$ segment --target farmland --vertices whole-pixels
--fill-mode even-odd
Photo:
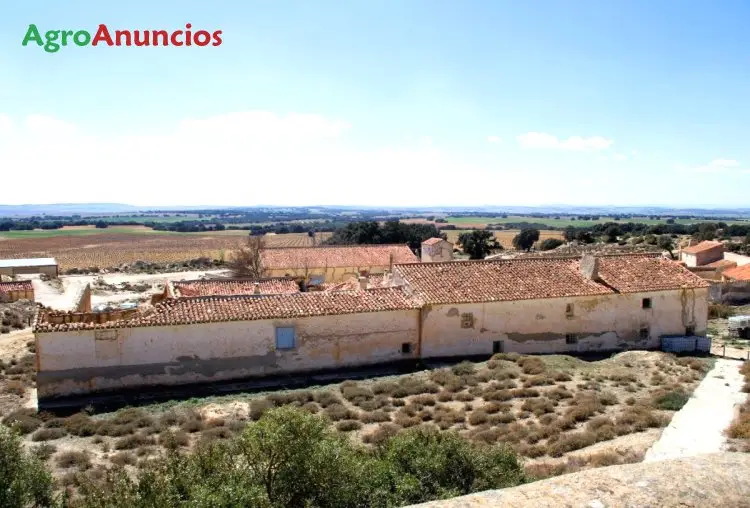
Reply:
[[[650,225],[665,224],[666,218],[654,219],[644,216],[616,219],[610,216],[601,216],[595,220],[574,219],[568,216],[540,217],[517,215],[508,215],[504,217],[500,216],[495,217],[491,216],[446,216],[446,224],[468,229],[476,229],[483,228],[490,224],[515,224],[524,222],[538,224],[544,224],[549,227],[564,228],[569,226],[578,227],[585,227],[612,222],[626,223],[630,222]],[[719,222],[712,219],[693,219],[675,218],[673,223],[685,225],[707,222]],[[411,219],[403,219],[402,222],[413,223],[433,223],[426,219],[415,218]],[[748,220],[723,220],[728,224],[748,224]]]
[[[247,234],[246,231],[199,233],[169,233],[153,232],[147,227],[136,233],[128,226],[129,232],[116,232],[116,228],[96,229],[64,229],[68,234],[50,234],[17,238],[0,239],[0,258],[52,257],[56,258],[63,272],[73,268],[85,269],[90,267],[107,268],[142,261],[154,263],[177,263],[199,258],[227,259],[230,251],[242,243]],[[312,239],[305,233],[299,234],[291,233],[282,235],[265,235],[266,245],[270,247],[288,247],[312,245]],[[319,233],[317,241],[322,241],[331,234]],[[57,233],[53,230],[38,233]],[[37,233],[37,231],[23,232],[8,233]]]
[[[513,238],[519,233],[519,230],[503,230],[501,231],[493,231],[495,237],[498,241],[505,249],[509,249],[513,248],[512,243]],[[544,239],[552,238],[563,239],[563,234],[559,231],[545,230],[541,230],[540,235],[539,242],[546,240]],[[459,234],[469,230],[447,230],[446,232],[448,241],[449,241],[455,244],[457,242]]]

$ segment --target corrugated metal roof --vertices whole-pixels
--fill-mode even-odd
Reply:
[[[52,258],[29,258],[25,259],[8,259],[0,260],[0,268],[14,267],[37,266],[44,266],[57,265],[56,259]]]

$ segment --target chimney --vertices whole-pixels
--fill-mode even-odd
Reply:
[[[598,274],[599,264],[599,259],[591,254],[584,254],[581,259],[580,264],[580,269],[582,276],[590,280],[595,281],[599,280]]]
[[[359,285],[361,290],[366,290],[368,286],[368,278],[363,276],[360,276],[358,280],[359,280]]]
[[[255,281],[254,286],[253,294],[257,295],[261,294],[260,283]]]

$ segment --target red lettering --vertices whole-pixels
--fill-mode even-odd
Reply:
[[[192,26],[189,22],[186,25],[186,40],[185,44],[190,47],[192,43],[192,33],[190,30]]]
[[[141,31],[137,30],[134,33],[134,44],[139,47],[146,46],[150,46],[150,31],[146,30],[142,31],[143,37],[142,41],[140,37],[141,35]]]
[[[91,44],[93,46],[97,46],[100,41],[104,42],[109,46],[113,46],[114,44],[113,40],[110,34],[106,25],[104,24],[100,24]]]
[[[172,33],[170,39],[172,45],[177,46],[183,46],[183,42],[177,40],[177,36],[181,35],[184,31],[179,30]]]
[[[168,32],[161,30],[152,31],[153,43],[154,46],[159,46],[159,37],[162,37],[162,46],[168,46],[168,42],[169,36]]]
[[[222,37],[221,39],[222,31],[220,30],[213,32],[213,37],[214,41],[212,45],[214,46],[218,46],[222,44]]]
[[[124,31],[118,30],[115,33],[116,45],[119,46],[123,45],[122,40],[123,36],[126,39],[124,45],[130,47],[132,43],[131,34],[128,30]]]
[[[211,34],[205,30],[201,30],[196,32],[194,36],[194,41],[196,45],[201,47],[205,46],[209,44],[211,40]],[[199,36],[202,40],[199,40]]]

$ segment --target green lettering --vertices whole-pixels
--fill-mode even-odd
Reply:
[[[46,43],[44,47],[44,50],[49,53],[57,52],[60,48],[59,44],[55,42],[58,38],[60,34],[60,31],[51,30],[46,32],[45,36],[46,38]]]
[[[22,45],[25,46],[31,41],[37,42],[37,45],[42,46],[43,42],[41,35],[38,30],[35,24],[30,24],[28,28],[25,36],[22,42]]]
[[[63,31],[62,34],[62,46],[67,46],[67,38],[73,36],[73,31]]]
[[[73,36],[74,43],[79,46],[84,46],[88,45],[91,40],[91,36],[89,32],[82,30],[76,32]]]

